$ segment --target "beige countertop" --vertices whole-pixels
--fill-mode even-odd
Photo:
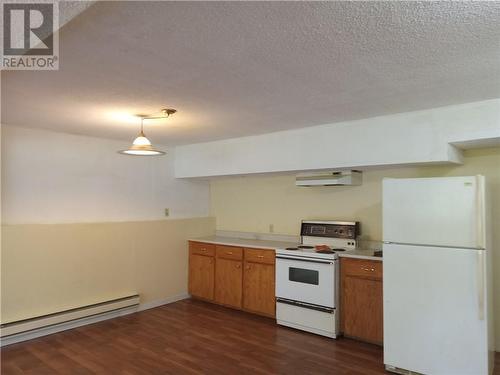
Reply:
[[[203,242],[208,243],[231,246],[265,249],[284,249],[282,248],[297,246],[296,242],[277,241],[269,240],[249,239],[228,237],[216,236],[207,236],[209,237],[194,238],[188,239],[191,241]],[[344,257],[382,261],[382,257],[374,256],[375,250],[361,249],[357,249],[355,250],[350,250],[345,252],[339,253],[339,257]]]
[[[339,253],[339,257],[353,258],[362,259],[374,260],[378,261],[382,261],[384,259],[380,256],[375,256],[374,254],[376,250],[362,249],[358,249],[354,250],[350,250],[345,252]]]
[[[248,239],[227,237],[215,236],[207,236],[209,237],[193,238],[188,240],[193,241],[209,243],[231,246],[246,247],[264,249],[275,249],[295,246],[298,244],[295,242],[289,242],[268,240]]]

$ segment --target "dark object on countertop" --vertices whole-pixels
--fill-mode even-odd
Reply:
[[[301,249],[311,249],[315,248],[313,246],[305,245],[299,245],[298,248]]]
[[[374,251],[374,256],[377,257],[382,257],[383,251],[381,250],[377,250],[379,251]]]
[[[285,249],[287,250],[298,250],[298,247],[289,247],[287,248]]]
[[[319,252],[317,251],[330,250],[331,252],[331,248],[329,246],[325,245],[316,245],[315,248],[316,251]]]

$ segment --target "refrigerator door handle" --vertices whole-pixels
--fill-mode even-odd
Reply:
[[[478,175],[476,178],[475,190],[476,206],[476,244],[479,249],[485,248],[484,237],[484,208],[485,210],[484,203],[484,199],[483,195],[484,189],[484,181],[483,177]]]
[[[485,285],[484,280],[485,276],[484,271],[485,264],[484,263],[484,250],[478,250],[477,253],[477,277],[478,299],[478,310],[479,320],[484,320],[485,306]]]

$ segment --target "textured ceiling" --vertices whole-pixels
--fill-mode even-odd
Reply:
[[[60,70],[51,72],[2,71],[2,123],[53,129],[66,132],[129,140],[137,130],[137,122],[130,114],[154,112],[165,106],[177,108],[180,112],[167,121],[150,122],[145,131],[155,143],[182,144],[261,133],[500,97],[500,2],[128,2],[97,2],[64,26],[60,35]]]

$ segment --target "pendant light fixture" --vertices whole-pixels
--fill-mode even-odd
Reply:
[[[165,152],[155,149],[152,145],[148,138],[145,136],[143,126],[144,128],[144,120],[161,119],[166,119],[177,111],[174,109],[161,109],[161,116],[154,116],[152,115],[148,116],[140,115],[141,123],[140,132],[129,149],[125,150],[118,151],[119,153],[128,155],[139,156],[151,156],[164,155]]]

